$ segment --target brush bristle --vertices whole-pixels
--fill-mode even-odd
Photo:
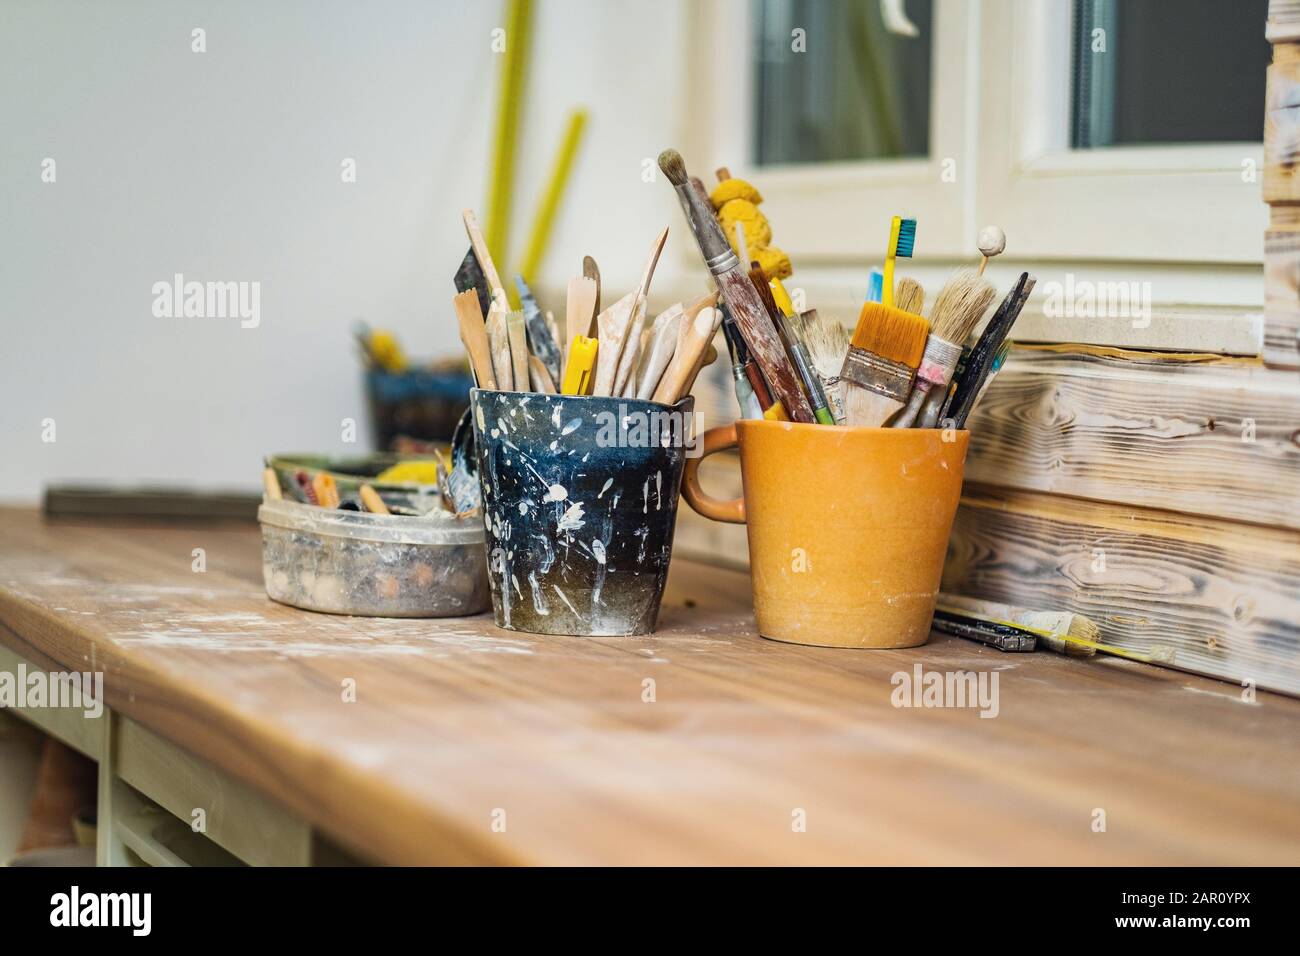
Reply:
[[[937,338],[959,345],[963,344],[994,299],[996,292],[992,284],[972,269],[963,269],[955,272],[940,290],[929,315]]]
[[[898,240],[896,248],[896,257],[912,258],[915,240],[917,220],[913,219],[901,219]]]
[[[918,366],[923,355],[930,325],[923,317],[881,304],[868,302],[863,305],[851,342],[853,347],[879,356],[884,359],[914,368]]]
[[[841,323],[831,318],[821,318],[815,310],[810,310],[802,314],[802,333],[804,342],[820,375],[830,379],[839,375],[849,344],[847,331]]]
[[[918,315],[922,314],[925,295],[924,289],[918,281],[910,277],[904,277],[898,281],[894,299],[895,306],[903,311]]]
[[[687,174],[684,161],[679,152],[670,148],[661,152],[658,158],[658,165],[674,186],[682,186],[687,180]]]

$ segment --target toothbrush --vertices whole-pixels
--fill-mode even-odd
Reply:
[[[894,216],[891,220],[890,236],[885,259],[882,280],[882,294],[881,303],[889,308],[894,306],[894,270],[896,257],[912,258],[916,231],[916,220]]]

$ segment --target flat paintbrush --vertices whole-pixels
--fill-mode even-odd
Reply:
[[[984,330],[971,352],[960,380],[944,414],[946,421],[950,420],[955,428],[962,428],[977,398],[983,381],[990,371],[998,351],[1033,289],[1036,279],[1025,272],[1021,276],[1016,286],[1007,296]]]
[[[939,292],[930,313],[931,331],[918,372],[914,388],[904,409],[893,422],[893,427],[912,427],[930,395],[944,395],[960,357],[963,344],[996,295],[993,285],[973,270],[963,269],[954,273]],[[900,296],[903,284],[909,280],[900,281]]]
[[[796,372],[786,357],[779,338],[764,305],[721,228],[711,206],[702,200],[689,181],[683,159],[677,151],[670,149],[659,154],[659,165],[675,189],[707,267],[717,282],[722,295],[752,354],[777,399],[793,421],[809,423],[815,421],[812,409],[799,384]]]
[[[843,381],[846,423],[853,426],[879,427],[904,406],[925,347],[929,326],[924,318],[881,303],[866,302],[863,306],[840,375]]]

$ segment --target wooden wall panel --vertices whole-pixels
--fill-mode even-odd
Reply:
[[[1300,376],[1282,371],[1231,364],[1149,360],[1017,349],[972,416],[967,480],[1020,489],[1049,492],[1300,529]]]
[[[1104,641],[1161,658],[1165,665],[1300,695],[1300,532],[1232,523],[1217,520],[968,484],[956,521],[944,575],[944,589],[1035,608],[1065,609],[1089,615],[1101,627]]]

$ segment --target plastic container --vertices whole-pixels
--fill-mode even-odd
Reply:
[[[448,617],[478,614],[490,605],[483,527],[478,518],[392,516],[322,508],[286,500],[263,502],[258,513],[263,539],[263,568],[266,591],[271,600],[314,611],[351,615],[395,617]]]

